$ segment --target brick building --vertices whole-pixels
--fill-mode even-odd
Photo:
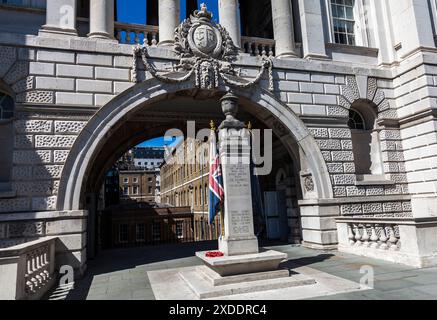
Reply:
[[[124,203],[133,201],[138,202],[155,203],[156,199],[155,197],[157,192],[157,175],[159,175],[159,172],[152,170],[119,170],[119,177],[120,203]]]

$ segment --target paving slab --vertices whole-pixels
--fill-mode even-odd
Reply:
[[[437,268],[417,269],[403,265],[356,256],[335,251],[320,251],[294,245],[286,245],[266,246],[266,248],[286,253],[289,260],[284,264],[290,269],[302,270],[317,281],[317,287],[302,288],[297,293],[285,288],[257,293],[220,297],[224,300],[233,299],[258,299],[271,300],[314,299],[360,300],[385,299],[391,300],[404,299],[428,299],[437,300]],[[216,250],[216,242],[204,243],[186,244],[104,251],[88,263],[87,274],[70,288],[60,287],[54,288],[46,298],[54,300],[80,300],[84,299],[97,300],[131,300],[169,299],[175,290],[172,281],[173,271],[203,265],[202,261],[194,256],[196,251]],[[363,266],[372,266],[375,277],[375,288],[361,287],[359,283],[363,276],[359,269]],[[188,288],[181,288],[178,293],[183,300],[195,299],[194,293]],[[147,276],[155,272],[165,272],[157,279],[149,279]]]

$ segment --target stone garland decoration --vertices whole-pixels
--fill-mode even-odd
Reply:
[[[263,56],[259,73],[254,79],[250,80],[240,77],[237,73],[232,63],[238,57],[238,50],[235,46],[226,29],[212,21],[212,14],[208,12],[206,6],[203,4],[201,10],[196,10],[192,16],[181,23],[181,24],[175,31],[175,39],[174,50],[180,58],[179,64],[172,69],[174,70],[164,73],[160,73],[148,60],[149,55],[145,45],[134,47],[133,52],[133,62],[132,81],[138,83],[138,60],[141,60],[145,68],[152,76],[160,81],[168,83],[179,83],[187,81],[194,75],[196,87],[203,89],[212,89],[218,87],[220,77],[225,84],[241,88],[247,88],[259,83],[259,82],[268,69],[269,83],[269,90],[273,92],[273,63],[270,57]],[[185,73],[181,76],[178,76],[181,72]]]

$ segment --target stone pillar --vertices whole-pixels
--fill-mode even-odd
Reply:
[[[57,37],[62,36],[66,37],[77,36],[76,24],[77,6],[77,0],[47,0],[46,19],[46,24],[42,26],[39,32],[39,36],[55,36]]]
[[[219,0],[218,2],[219,18],[219,22],[228,32],[235,46],[239,48],[241,47],[241,33],[239,20],[238,13],[239,15],[238,0]]]
[[[225,234],[219,241],[219,250],[229,256],[249,254],[254,254],[258,253],[258,240],[254,234],[254,230],[250,173],[250,132],[244,126],[244,124],[234,118],[238,108],[237,104],[238,98],[229,92],[221,100],[223,112],[226,114],[226,120],[220,125],[219,129],[220,159],[221,159],[224,190],[224,230]]]
[[[274,36],[276,43],[276,57],[278,58],[297,57],[298,55],[296,51],[294,35],[293,17],[292,10],[291,0],[271,0],[272,12],[272,16],[273,24]]]
[[[90,0],[90,32],[87,36],[91,38],[108,39],[114,40],[114,0]]]
[[[180,16],[180,0],[159,0],[158,17],[159,15],[159,37],[160,41],[159,44],[160,46],[173,45],[174,41],[174,32],[179,24]]]
[[[323,27],[322,12],[320,0],[299,0],[300,20],[301,20],[302,36],[303,54],[304,58],[315,59],[329,59],[326,54],[324,32]]]
[[[402,59],[408,57],[413,52],[423,47],[435,48],[435,42],[433,36],[432,26],[429,9],[427,1],[415,0],[389,0],[389,10],[391,14],[392,22],[392,28],[394,35],[395,42],[394,45],[399,45],[398,56]]]

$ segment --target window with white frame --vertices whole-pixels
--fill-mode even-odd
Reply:
[[[129,178],[123,178],[123,182],[124,184],[128,184],[129,182]]]
[[[129,188],[130,187],[127,186],[123,187],[123,194],[124,196],[128,196],[129,194]]]
[[[133,178],[133,183],[138,183],[138,178],[136,177]]]
[[[355,0],[331,0],[331,10],[332,14],[333,34],[335,43],[350,45],[356,45],[355,26],[355,17],[354,12]]]
[[[139,193],[139,186],[133,186],[133,193],[134,195],[138,195]]]
[[[331,43],[336,43],[346,45],[368,47],[370,43],[368,28],[368,20],[372,18],[368,16],[368,10],[365,9],[365,0],[324,0],[325,8],[327,12],[328,20],[327,32]]]
[[[183,239],[184,237],[184,222],[182,221],[177,221],[176,224],[176,235],[178,239]]]

